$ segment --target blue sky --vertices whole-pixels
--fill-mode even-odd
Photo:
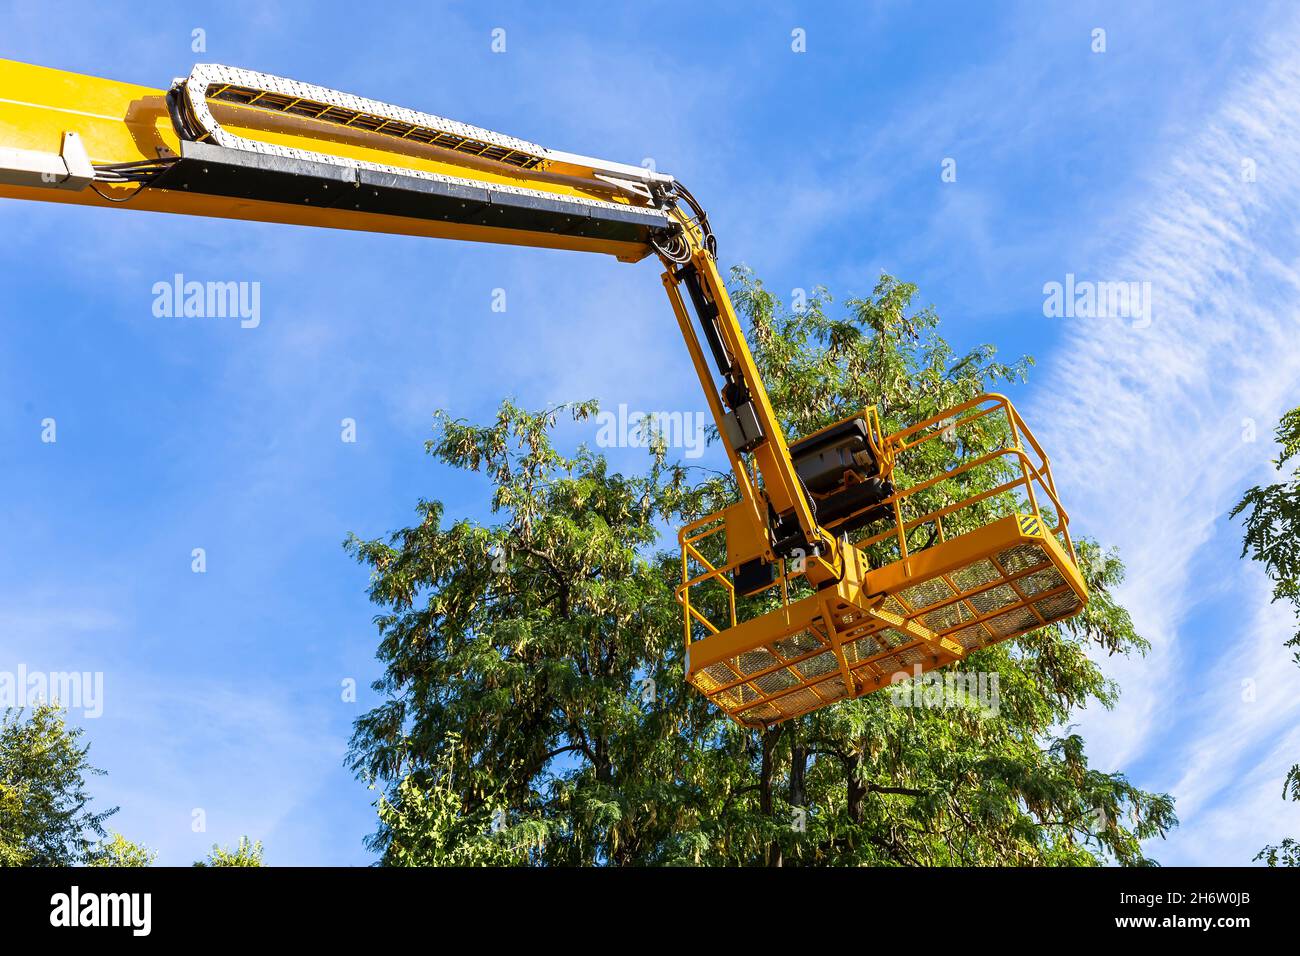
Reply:
[[[136,4],[131,18],[97,3],[0,3],[0,56],[161,87],[202,60],[276,73],[475,123],[566,150],[657,167],[684,180],[711,212],[724,265],[745,262],[778,292],[826,284],[839,299],[869,291],[882,268],[917,284],[959,347],[989,341],[1040,363],[1016,396],[1050,452],[1076,531],[1120,548],[1131,570],[1122,596],[1154,647],[1147,659],[1104,663],[1125,691],[1116,710],[1079,716],[1095,764],[1176,796],[1183,826],[1150,852],[1164,863],[1245,863],[1263,843],[1300,831],[1300,813],[1279,799],[1283,773],[1300,754],[1298,674],[1281,645],[1293,627],[1256,568],[1238,561],[1239,532],[1224,516],[1245,486],[1270,477],[1272,423],[1300,400],[1300,346],[1296,343],[1300,189],[1300,25],[1283,5],[1259,5],[1251,18],[1220,4],[654,4],[424,4],[358,13],[355,4]],[[0,354],[0,626],[0,669],[103,671],[104,715],[86,720],[102,802],[122,805],[114,826],[180,864],[246,832],[265,841],[269,863],[365,864],[374,797],[341,766],[352,720],[375,701],[367,685],[378,674],[365,574],[340,548],[347,531],[373,537],[408,522],[418,496],[440,497],[453,515],[484,515],[485,484],[436,466],[422,451],[434,408],[483,419],[506,394],[529,406],[594,397],[607,407],[695,411],[704,407],[653,267],[564,253],[7,202],[0,203],[3,342]],[[1149,327],[1116,319],[1044,318],[1043,285],[1070,274],[1093,280],[1151,281],[1156,309]],[[261,282],[261,325],[154,317],[152,286],[179,273],[191,279]],[[564,440],[594,442],[594,428],[568,427]],[[41,419],[57,420],[57,443],[41,442]],[[357,442],[340,441],[341,419],[356,419]],[[361,685],[357,703],[340,700],[346,678]],[[207,551],[207,573],[190,571],[196,547]],[[613,452],[623,467],[640,467],[638,451]],[[493,289],[506,289],[507,311],[491,311]],[[506,30],[506,53],[490,52],[496,27]],[[793,29],[806,31],[807,52],[791,51]],[[957,181],[940,181],[945,158],[956,160]],[[191,51],[193,30],[206,31],[206,53]],[[193,809],[206,811],[206,832],[192,832]],[[1106,30],[1106,51],[1092,52],[1094,28]],[[1242,181],[1242,159],[1255,162],[1256,182]]]

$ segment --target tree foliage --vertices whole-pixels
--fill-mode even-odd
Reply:
[[[534,862],[550,831],[546,820],[534,819],[511,819],[509,803],[490,787],[479,789],[484,798],[464,812],[461,796],[453,789],[451,769],[458,750],[454,745],[440,753],[440,763],[430,775],[421,775],[427,782],[427,789],[421,789],[414,774],[399,781],[395,799],[391,801],[381,794],[378,803],[380,823],[390,835],[388,862],[393,865],[410,866],[433,865],[476,866],[497,865],[524,865]]]
[[[901,707],[886,690],[757,733],[728,722],[683,680],[682,620],[672,592],[680,579],[680,557],[661,550],[665,531],[735,500],[732,478],[671,463],[660,443],[642,475],[622,476],[586,447],[567,458],[551,443],[560,415],[587,418],[591,403],[529,413],[506,401],[495,421],[480,427],[439,415],[427,450],[443,464],[484,474],[491,485],[493,521],[448,520],[438,501],[420,501],[415,524],[378,540],[349,539],[348,548],[370,571],[384,675],[375,685],[386,699],[357,722],[349,758],[353,769],[379,791],[379,827],[371,842],[386,863],[681,864],[1147,864],[1140,844],[1176,825],[1171,800],[1089,765],[1082,740],[1065,728],[1072,712],[1092,701],[1110,707],[1118,691],[1101,674],[1089,654],[1144,652],[1146,645],[1110,592],[1124,572],[1117,556],[1085,541],[1079,556],[1094,597],[1081,617],[969,656],[966,667],[999,676],[1000,713]],[[912,310],[915,288],[883,275],[870,297],[849,300],[838,315],[822,289],[798,312],[789,311],[748,272],[736,271],[733,291],[770,396],[788,434],[803,435],[874,403],[891,431],[1026,375],[1030,362],[1001,363],[990,345],[959,355],[939,336],[933,310]],[[955,447],[937,454],[977,455],[977,447]]]
[[[114,832],[111,838],[100,843],[90,857],[88,865],[98,867],[117,867],[136,868],[153,866],[158,854],[143,845],[132,842],[121,834]]]
[[[1232,510],[1231,517],[1246,514],[1242,554],[1262,563],[1274,586],[1273,599],[1291,602],[1300,620],[1300,462],[1296,462],[1289,476],[1280,482],[1251,488]],[[1284,414],[1274,433],[1282,451],[1274,463],[1279,471],[1300,456],[1300,407]],[[1286,838],[1280,844],[1267,846],[1254,858],[1270,865],[1300,866],[1300,845],[1292,838]],[[1291,767],[1283,782],[1282,799],[1300,801],[1300,763]],[[1284,645],[1294,649],[1293,660],[1300,666],[1300,629]]]
[[[86,778],[103,774],[89,764],[88,746],[79,743],[84,730],[67,726],[62,709],[52,705],[37,705],[24,715],[22,710],[6,710],[0,721],[0,865],[23,866],[70,866],[88,862],[95,857],[97,845],[106,835],[102,823],[117,810],[91,811]]]
[[[263,867],[263,846],[261,841],[253,842],[246,836],[241,836],[233,850],[214,844],[210,853],[205,859],[194,863],[194,867]]]

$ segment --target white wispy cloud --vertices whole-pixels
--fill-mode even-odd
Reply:
[[[1300,727],[1292,727],[1268,741],[1267,749],[1250,764],[1243,767],[1226,797],[1194,814],[1184,812],[1178,838],[1166,851],[1157,851],[1158,860],[1168,865],[1208,866],[1247,863],[1266,845],[1277,844],[1282,837],[1300,834],[1300,805],[1282,800],[1282,779],[1300,751]],[[1226,858],[1225,848],[1242,848],[1234,858]]]
[[[1132,210],[1090,279],[1152,282],[1155,319],[1146,329],[1120,319],[1074,319],[1037,389],[1033,418],[1054,455],[1077,528],[1120,548],[1130,573],[1120,596],[1154,647],[1147,657],[1107,665],[1125,692],[1116,712],[1088,715],[1084,730],[1105,764],[1128,766],[1144,758],[1173,769],[1142,783],[1171,787],[1186,824],[1202,833],[1196,815],[1224,798],[1241,799],[1252,779],[1242,762],[1290,727],[1296,713],[1291,694],[1271,693],[1250,706],[1240,702],[1240,680],[1268,674],[1296,676],[1280,643],[1289,635],[1286,617],[1268,608],[1269,591],[1260,574],[1237,568],[1237,531],[1224,532],[1223,518],[1248,484],[1268,477],[1269,431],[1280,413],[1300,400],[1300,348],[1297,343],[1300,250],[1292,226],[1300,201],[1300,34],[1295,21],[1278,25],[1248,70],[1227,87],[1216,110],[1152,172],[1146,198]],[[1249,848],[1223,845],[1216,859],[1225,862]],[[1257,442],[1242,440],[1249,420],[1255,423]],[[1223,578],[1233,581],[1230,592],[1217,587]]]
[[[1215,676],[1188,703],[1178,723],[1188,746],[1179,763],[1182,770],[1172,790],[1178,795],[1180,812],[1192,820],[1201,809],[1218,803],[1237,804],[1250,795],[1241,788],[1241,779],[1248,771],[1268,765],[1260,759],[1260,751],[1268,750],[1294,726],[1300,711],[1300,698],[1295,693],[1296,674],[1278,640],[1294,625],[1289,606],[1260,602],[1259,581],[1247,592],[1256,606],[1253,613],[1207,661],[1204,673]],[[1271,797],[1278,797],[1285,768],[1273,766],[1274,779],[1265,787]],[[1300,759],[1300,748],[1279,756],[1293,763]],[[1280,815],[1283,808],[1279,804],[1263,820],[1270,821]]]

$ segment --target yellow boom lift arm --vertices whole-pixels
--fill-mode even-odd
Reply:
[[[445,118],[267,74],[217,65],[199,65],[164,91],[0,59],[0,197],[135,209],[603,253],[631,263],[655,254],[664,266],[662,280],[738,484],[740,501],[680,531],[686,679],[744,726],[768,726],[961,659],[971,651],[1079,613],[1088,597],[1046,456],[1009,401],[990,394],[886,436],[872,407],[790,445],[772,408],[716,263],[716,246],[708,217],[690,192],[674,178],[648,169],[571,154]],[[936,465],[935,442],[963,450],[957,465]],[[917,529],[930,538],[918,549]]]

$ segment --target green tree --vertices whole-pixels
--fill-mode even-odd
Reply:
[[[370,596],[390,611],[378,619],[386,676],[376,685],[392,698],[357,722],[352,766],[382,789],[388,809],[372,844],[390,862],[405,858],[391,822],[409,818],[411,794],[429,792],[437,772],[460,801],[459,813],[472,821],[501,805],[510,808],[506,825],[543,824],[551,834],[539,856],[547,862],[630,861],[637,849],[621,835],[642,833],[642,820],[663,812],[659,790],[669,775],[653,762],[670,759],[676,709],[645,708],[631,688],[650,679],[667,692],[680,684],[680,663],[669,654],[681,630],[668,582],[652,549],[684,483],[682,471],[656,460],[646,477],[609,475],[604,459],[583,450],[573,460],[560,456],[550,444],[550,430],[563,412],[584,419],[594,408],[585,404],[531,415],[506,402],[495,424],[479,429],[439,417],[439,437],[427,446],[441,460],[490,474],[495,484],[493,507],[505,520],[492,528],[461,521],[444,528],[440,503],[421,501],[418,523],[385,540],[348,542],[352,552],[375,570]],[[554,773],[561,757],[574,769]]]
[[[18,837],[16,831],[12,831],[0,822],[0,866],[21,866],[27,858],[27,854]],[[0,779],[0,821],[17,820],[22,812],[21,794],[17,785]]]
[[[453,745],[443,752],[433,773],[419,776],[429,781],[427,789],[420,789],[416,775],[405,776],[396,787],[396,798],[391,801],[381,793],[378,803],[380,824],[388,835],[387,864],[400,866],[450,865],[455,866],[526,865],[536,860],[550,830],[544,820],[512,817],[510,805],[490,789],[477,789],[485,797],[464,813],[461,795],[452,788],[450,772],[456,749]]]
[[[559,415],[587,418],[591,404],[527,413],[507,401],[494,423],[479,428],[440,415],[427,451],[450,466],[484,473],[491,483],[494,523],[446,522],[439,502],[420,501],[417,524],[379,540],[348,539],[351,552],[369,568],[385,673],[375,687],[388,698],[356,723],[351,766],[379,791],[380,826],[371,843],[388,863],[501,863],[502,831],[529,835],[509,845],[528,849],[504,862],[552,864],[1039,864],[1146,863],[1139,843],[1176,825],[1171,800],[1089,766],[1079,736],[1054,732],[1090,700],[1110,707],[1117,694],[1087,652],[1140,653],[1146,646],[1109,592],[1123,574],[1118,558],[1085,541],[1079,553],[1094,598],[1082,617],[970,656],[970,668],[998,673],[1002,692],[999,716],[897,707],[881,692],[754,734],[726,720],[683,681],[682,620],[672,593],[681,575],[678,555],[659,551],[664,531],[735,500],[733,478],[671,464],[659,442],[643,475],[621,476],[585,447],[566,458],[551,443]],[[746,271],[735,272],[735,297],[772,400],[788,434],[799,436],[875,403],[889,431],[1023,376],[1030,363],[1001,364],[988,345],[958,356],[940,337],[932,310],[911,310],[915,289],[885,275],[872,293],[835,317],[821,289],[799,313],[789,312]],[[955,461],[1002,437],[991,434],[949,452]]]
[[[131,868],[152,866],[158,854],[143,845],[132,842],[119,833],[114,832],[111,838],[100,843],[93,852],[88,861],[88,865],[98,867],[126,867]]]
[[[1300,460],[1287,478],[1280,482],[1251,488],[1232,510],[1231,517],[1246,513],[1244,540],[1242,554],[1262,563],[1274,585],[1273,600],[1290,601],[1300,619]],[[1300,455],[1300,407],[1284,414],[1274,434],[1282,450],[1274,464],[1280,471]],[[1255,858],[1271,865],[1300,866],[1300,843],[1289,836],[1276,845],[1265,846]],[[1282,798],[1300,802],[1300,763],[1291,767],[1283,782]],[[1300,630],[1284,644],[1294,650],[1293,659],[1300,666]]]
[[[86,778],[104,773],[91,766],[88,757],[89,745],[80,745],[83,729],[67,727],[62,709],[51,705],[38,705],[25,715],[21,710],[6,710],[0,721],[0,865],[37,866],[70,866],[85,863],[94,857],[98,843],[106,836],[103,824],[117,809],[95,812],[88,808],[91,801],[86,789]]]
[[[212,850],[205,859],[194,863],[194,867],[263,867],[263,846],[261,841],[253,842],[246,836],[241,836],[235,848],[230,850],[214,843]]]

